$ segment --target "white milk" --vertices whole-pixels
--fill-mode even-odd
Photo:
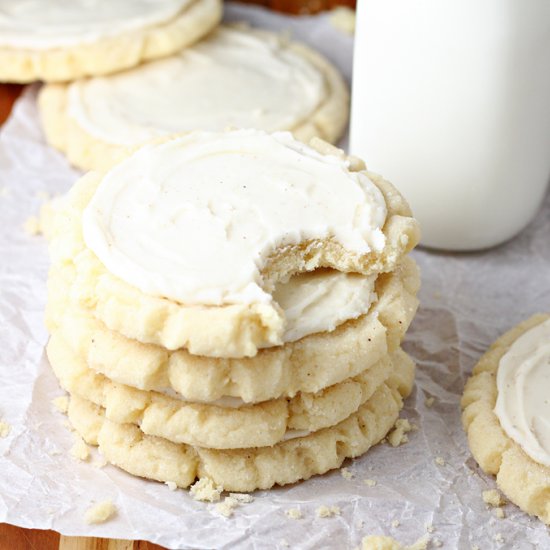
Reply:
[[[550,173],[550,0],[359,0],[355,51],[351,133],[351,152],[365,159],[369,168],[384,175],[398,187],[409,201],[423,228],[423,245],[452,250],[468,250],[489,247],[511,238],[531,221],[543,199]]]

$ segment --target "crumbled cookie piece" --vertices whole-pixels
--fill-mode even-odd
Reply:
[[[439,539],[433,539],[431,542],[431,543],[434,547],[439,548],[443,546],[443,542]]]
[[[297,508],[290,508],[285,511],[285,514],[290,518],[296,520],[301,519],[303,516],[301,510]]]
[[[425,550],[427,549],[430,542],[430,537],[426,534],[420,538],[412,545],[408,547],[407,546],[407,550]]]
[[[435,531],[435,527],[431,524],[427,524],[425,527],[427,532],[429,533],[433,533]]]
[[[430,409],[433,405],[435,401],[435,397],[431,396],[429,397],[427,397],[424,402],[426,407]]]
[[[334,506],[328,507],[323,505],[317,508],[316,513],[317,517],[322,518],[326,518],[336,516],[340,516],[341,511],[339,507],[338,506]]]
[[[391,446],[396,447],[400,445],[408,442],[408,438],[406,434],[411,430],[411,425],[407,419],[398,419],[395,424],[394,429],[388,434],[387,439]]]
[[[340,472],[343,478],[347,480],[351,480],[354,476],[354,474],[347,468],[341,468]]]
[[[41,228],[39,219],[35,216],[31,216],[24,222],[23,228],[26,233],[31,236],[35,236],[41,234]]]
[[[216,507],[216,511],[225,517],[231,517],[234,511],[238,506],[252,502],[254,499],[251,495],[242,493],[230,493],[230,496],[225,497],[224,501],[217,504]]]
[[[505,540],[502,534],[499,532],[493,536],[493,538],[497,543],[502,544],[506,541]]]
[[[7,423],[3,421],[0,421],[0,438],[4,438],[8,436],[11,430],[11,426]]]
[[[223,490],[223,486],[215,486],[213,482],[210,478],[203,477],[190,487],[190,493],[196,501],[215,502],[220,500],[220,495]]]
[[[429,535],[425,535],[410,546],[405,546],[400,543],[391,537],[387,536],[367,536],[362,539],[362,550],[426,550],[430,541]]]
[[[440,466],[445,466],[446,464],[446,462],[444,458],[440,456],[437,456],[435,459],[435,463]]]
[[[233,514],[234,510],[239,504],[238,500],[232,497],[227,496],[229,497],[225,497],[224,501],[216,504],[216,511],[225,517],[230,518]]]
[[[175,482],[171,481],[166,481],[165,484],[168,488],[170,491],[174,491],[177,489],[177,485]]]
[[[230,497],[235,499],[240,504],[247,504],[253,502],[254,498],[252,495],[244,493],[230,493],[229,495]]]
[[[365,479],[364,478],[363,483],[369,487],[373,487],[377,485],[377,481],[372,479]]]
[[[281,539],[280,544],[281,546],[285,548],[289,548],[290,546],[290,545],[286,539]]]
[[[63,414],[66,414],[68,410],[69,404],[69,397],[67,396],[60,396],[53,399],[52,403],[57,410]]]
[[[499,507],[497,508],[495,508],[494,511],[495,516],[499,519],[504,519],[505,517],[505,513],[503,509]]]
[[[88,446],[80,436],[75,435],[75,442],[70,450],[70,455],[77,460],[82,461],[87,461],[90,456],[90,450]]]
[[[396,519],[391,522],[391,526],[394,528],[396,528],[400,526],[400,521]]]
[[[87,524],[95,524],[102,523],[106,521],[112,517],[116,513],[116,508],[111,500],[105,500],[94,505],[89,508],[86,512],[84,518]]]
[[[502,495],[498,490],[494,489],[484,490],[482,494],[483,501],[488,505],[492,507],[499,507],[506,503],[506,502]]]

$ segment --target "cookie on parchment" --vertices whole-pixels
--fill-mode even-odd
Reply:
[[[58,0],[48,0],[47,8],[41,0],[27,0],[23,2],[0,0],[0,82],[26,83],[38,80],[49,82],[61,82],[92,75],[104,75],[139,65],[141,62],[169,55],[198,41],[218,24],[222,15],[222,0],[91,0],[73,0],[69,2]]]
[[[222,131],[228,128],[256,128],[270,132],[288,130],[305,143],[316,136],[334,143],[341,137],[348,120],[349,96],[346,84],[336,68],[323,57],[307,46],[289,41],[287,37],[272,32],[245,27],[223,25],[199,43],[172,56],[140,66],[116,75],[83,79],[71,83],[46,85],[40,91],[38,100],[42,122],[48,142],[65,153],[72,164],[84,169],[102,169],[125,155],[126,149],[160,136],[199,130]]]
[[[467,382],[462,400],[463,422],[473,456],[485,472],[496,476],[497,485],[509,499],[527,513],[537,516],[545,523],[550,525],[550,409],[548,397],[550,393],[550,315],[534,315],[499,338],[482,357],[474,369],[472,377]]]

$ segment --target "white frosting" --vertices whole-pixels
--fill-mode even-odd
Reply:
[[[537,463],[550,467],[550,319],[530,329],[516,340],[500,361],[497,376],[498,397],[495,408],[495,412],[504,431]]]
[[[315,110],[325,97],[325,84],[323,74],[304,58],[287,48],[277,35],[247,31],[226,27],[222,27],[206,39],[174,56],[147,64],[114,76],[93,78],[76,82],[70,85],[68,95],[68,114],[89,134],[105,142],[120,145],[136,144],[157,136],[196,130],[222,131],[227,128],[257,128],[268,131],[289,130],[295,127]]]
[[[0,0],[0,46],[34,49],[47,49],[71,46],[94,42],[102,38],[115,36],[122,33],[152,26],[168,21],[189,4],[193,0]]]
[[[366,277],[359,274],[341,272],[329,270],[318,270],[308,273],[303,273],[293,277],[286,283],[278,284],[273,293],[273,298],[284,311],[286,320],[284,342],[292,342],[311,334],[333,330],[339,325],[347,320],[354,319],[366,313],[376,298],[374,291],[375,276]]]
[[[364,173],[348,171],[347,161],[334,156],[322,155],[286,133],[268,134],[255,130],[242,130],[220,134],[200,132],[177,138],[161,144],[145,146],[107,173],[83,214],[83,233],[86,244],[98,257],[110,272],[147,294],[165,297],[184,304],[270,303],[273,297],[263,289],[261,271],[270,256],[282,247],[313,239],[332,239],[354,253],[363,254],[372,250],[381,251],[386,243],[382,229],[387,212],[383,195]]]

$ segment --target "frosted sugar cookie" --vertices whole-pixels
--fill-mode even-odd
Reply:
[[[48,0],[46,7],[42,0],[28,0],[22,1],[0,0],[0,81],[25,83],[37,80],[52,82],[67,81],[89,75],[101,75],[116,72],[139,64],[144,61],[169,55],[197,41],[219,23],[222,13],[222,5],[220,0],[82,0]]]
[[[107,461],[134,475],[165,482],[169,481],[186,488],[198,477],[208,477],[217,485],[222,485],[225,490],[244,492],[292,483],[340,466],[346,458],[359,456],[382,439],[395,423],[404,400],[401,395],[390,383],[381,386],[368,401],[349,417],[336,426],[324,429],[304,437],[287,440],[272,447],[232,450],[217,450],[172,443],[162,438],[145,435],[139,428],[131,424],[118,424],[105,419],[102,408],[80,398],[72,397],[69,409],[69,419],[73,426],[89,444],[98,444]]]
[[[139,343],[108,329],[88,312],[70,307],[67,302],[71,286],[71,278],[55,271],[50,272],[47,320],[48,327],[51,332],[59,330],[78,355],[84,357],[90,368],[116,382],[144,390],[177,392],[182,398],[190,401],[209,402],[230,396],[251,403],[286,397],[293,397],[299,392],[316,392],[359,374],[385,356],[397,349],[415,313],[418,303],[416,296],[419,286],[419,272],[413,260],[406,257],[393,273],[379,275],[375,283],[376,301],[365,315],[342,323],[333,330],[315,333],[285,345],[261,350],[255,357],[226,359],[196,356],[183,349],[171,352],[159,346]],[[325,312],[323,318],[330,321],[330,314]]]
[[[228,128],[256,128],[267,131],[289,130],[299,139],[306,142],[316,136],[333,143],[341,136],[347,123],[349,94],[345,83],[336,69],[321,56],[309,48],[274,33],[240,27],[222,26],[196,45],[167,58],[146,64],[113,76],[84,79],[65,85],[60,84],[43,86],[39,96],[40,113],[47,139],[54,146],[66,153],[70,162],[82,168],[102,168],[123,155],[127,148],[163,135],[199,130],[222,131]]]
[[[475,367],[472,377],[467,382],[462,400],[463,420],[472,453],[483,470],[496,476],[497,484],[505,495],[527,513],[537,516],[546,524],[550,523],[550,315],[536,315],[509,331],[496,341]]]
[[[395,269],[402,257],[418,242],[418,226],[403,198],[386,180],[365,171],[363,164],[344,157],[342,152],[317,139],[310,147],[292,138],[288,133],[267,134],[253,129],[220,133],[199,132],[144,146],[106,173],[90,173],[79,181],[72,190],[50,249],[54,265],[72,265],[76,274],[71,297],[114,331],[141,342],[158,344],[172,350],[184,347],[196,355],[219,357],[254,356],[260,348],[282,344],[286,328],[285,318],[272,293],[276,286],[296,274],[321,268],[371,275]]]
[[[308,434],[337,424],[358,410],[395,371],[403,374],[401,384],[409,387],[414,377],[414,364],[406,354],[399,349],[390,356],[385,357],[355,377],[315,393],[302,393],[289,400],[282,398],[251,405],[247,405],[235,399],[223,399],[213,403],[191,403],[157,392],[149,392],[114,383],[107,378],[89,369],[83,359],[74,353],[60,333],[53,333],[48,344],[48,356],[53,369],[63,388],[73,395],[86,399],[104,408],[106,418],[118,423],[134,423],[146,434],[161,437],[173,442],[218,449],[226,449],[271,446],[283,440]],[[399,369],[395,364],[400,363]]]

